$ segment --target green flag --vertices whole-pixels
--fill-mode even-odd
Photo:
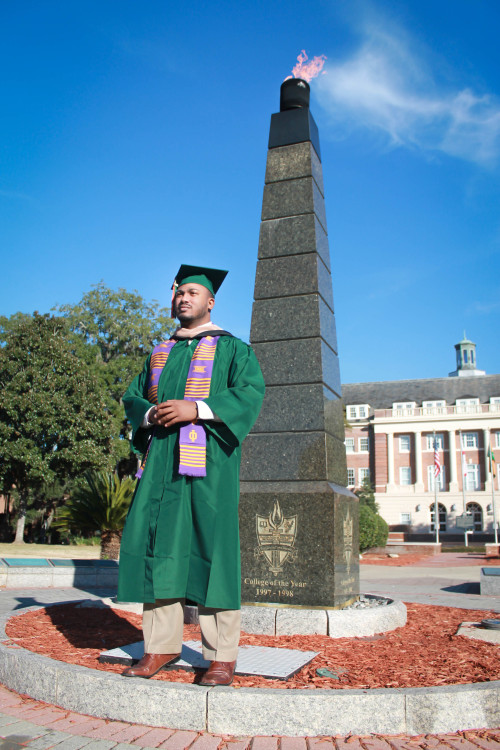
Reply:
[[[495,479],[496,475],[496,461],[490,445],[489,452],[488,451],[489,465],[490,471]]]

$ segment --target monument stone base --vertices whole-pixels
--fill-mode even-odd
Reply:
[[[304,608],[335,609],[347,606],[359,597],[359,561],[357,552],[359,543],[357,497],[345,487],[328,482],[242,482],[240,501],[240,524],[242,564],[242,603]]]

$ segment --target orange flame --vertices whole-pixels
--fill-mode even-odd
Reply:
[[[292,70],[292,75],[288,76],[285,80],[287,80],[293,77],[300,78],[309,82],[320,74],[321,71],[324,75],[327,71],[322,71],[324,65],[327,58],[325,55],[316,56],[310,61],[304,49],[300,53],[297,57],[298,62]]]

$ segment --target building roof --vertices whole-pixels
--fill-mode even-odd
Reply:
[[[415,402],[418,407],[424,401],[445,400],[448,405],[453,405],[457,399],[468,398],[479,398],[480,403],[488,403],[491,397],[500,397],[500,374],[471,377],[467,378],[454,378],[448,377],[428,379],[373,382],[342,384],[342,394],[345,404],[368,404],[375,409],[382,409],[391,408],[394,402]]]

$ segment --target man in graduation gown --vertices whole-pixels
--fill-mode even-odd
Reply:
[[[181,324],[169,341],[157,346],[146,360],[142,373],[135,378],[122,399],[132,428],[134,448],[146,455],[121,542],[118,600],[143,602],[144,657],[136,665],[125,670],[125,676],[148,678],[179,658],[182,645],[184,599],[198,603],[204,658],[212,662],[200,684],[231,684],[234,672],[240,632],[240,557],[238,511],[241,444],[257,418],[264,395],[264,382],[256,357],[248,345],[212,323],[210,317],[216,293],[227,271],[182,265],[173,288],[173,312]]]

